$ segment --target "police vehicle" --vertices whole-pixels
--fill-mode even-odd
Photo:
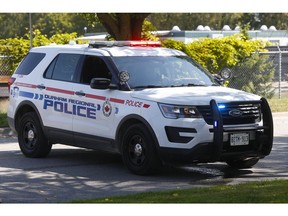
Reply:
[[[43,46],[31,49],[9,80],[10,92],[10,102],[8,110],[8,119],[10,127],[17,132],[20,149],[25,156],[35,158],[48,156],[53,144],[59,143],[86,148],[116,152],[121,154],[124,163],[132,173],[143,175],[157,173],[166,162],[199,163],[223,161],[235,168],[246,168],[255,165],[259,160],[270,153],[273,141],[273,124],[271,112],[266,99],[249,93],[221,86],[219,81],[184,53],[174,49],[162,48],[159,42],[133,41],[120,41],[116,42],[96,42],[85,45],[72,44]]]

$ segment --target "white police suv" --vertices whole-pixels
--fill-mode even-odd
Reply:
[[[17,132],[19,145],[24,155],[28,157],[44,157],[48,155],[53,144],[58,143],[87,148],[117,152],[121,154],[124,163],[131,172],[141,175],[156,173],[165,162],[197,163],[222,161],[236,168],[246,168],[255,165],[259,160],[270,153],[273,141],[273,124],[271,112],[268,103],[264,98],[241,91],[224,87],[215,78],[189,57],[180,51],[160,47],[159,42],[131,41],[120,41],[116,42],[97,42],[86,45],[55,45],[32,48],[10,79],[10,104],[8,110],[9,126]]]

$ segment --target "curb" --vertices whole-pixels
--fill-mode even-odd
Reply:
[[[271,116],[276,117],[281,117],[286,116],[284,117],[288,116],[288,112],[275,112],[271,114],[273,115]]]
[[[14,137],[18,137],[17,136],[16,132],[15,132],[11,129],[7,127],[8,128],[0,128],[0,138]]]

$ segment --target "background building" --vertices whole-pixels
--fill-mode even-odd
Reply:
[[[223,26],[222,30],[211,30],[209,26],[205,26],[199,25],[196,30],[180,30],[178,26],[174,26],[170,31],[157,31],[153,33],[161,39],[172,39],[185,42],[183,43],[188,43],[192,42],[197,39],[202,38],[220,38],[240,33],[240,27],[236,27],[233,31],[228,25]],[[249,30],[248,33],[253,40],[259,39],[264,40],[271,42],[273,46],[288,46],[288,30],[278,30],[273,26],[268,27],[263,24],[259,30]]]

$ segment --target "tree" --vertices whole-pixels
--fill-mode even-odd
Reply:
[[[273,62],[268,55],[262,55],[255,53],[254,55],[232,68],[233,75],[227,86],[255,94],[260,95],[266,98],[272,98],[274,94],[274,89],[272,85],[272,81],[274,77],[275,69]]]
[[[118,14],[108,13],[110,14],[92,13],[32,13],[32,24],[33,29],[39,29],[43,35],[44,34],[50,37],[55,34],[76,32],[80,36],[85,34],[84,27],[88,27],[86,33],[105,32],[107,28],[111,29],[110,34],[115,35],[112,30],[118,34],[131,34],[126,32],[127,30],[131,31],[131,26],[135,26],[134,21],[138,19],[138,23],[143,23],[144,19],[148,20],[155,26],[157,30],[169,30],[176,25],[182,30],[195,30],[198,25],[209,26],[213,30],[221,30],[224,25],[229,25],[233,29],[239,24],[243,25],[250,23],[251,28],[257,30],[259,29],[261,25],[266,25],[268,28],[273,25],[279,30],[286,30],[288,27],[287,17],[288,19],[288,13],[157,13],[145,14],[135,13],[123,14],[125,13]],[[24,36],[29,28],[29,13],[0,13],[0,38],[24,37]],[[137,24],[138,27],[132,29],[137,29],[138,33],[136,38],[138,38],[140,34],[141,24]],[[101,23],[105,23],[109,21],[104,27]],[[99,15],[100,19],[96,16]],[[120,16],[122,21],[120,22]]]
[[[142,26],[144,22],[145,18],[150,14],[144,13],[136,13],[138,14],[132,13],[97,13],[97,16],[99,20],[106,29],[109,34],[116,40],[140,40],[142,37],[141,32],[142,34]]]
[[[92,21],[91,23],[89,18],[96,14],[90,14],[68,13],[32,13],[32,25],[33,29],[39,29],[43,35],[47,35],[47,37],[51,37],[52,35],[59,34],[76,32],[80,36],[85,34],[84,27],[87,27],[89,32],[94,32],[105,31],[105,28],[98,22]],[[29,13],[0,13],[0,38],[4,39],[8,38],[19,37],[24,37],[29,29]]]
[[[22,37],[27,31],[24,29],[29,27],[29,21],[28,14],[20,13],[3,13],[5,14],[0,14],[0,30],[1,28],[0,34],[0,38],[10,38],[19,36]]]

